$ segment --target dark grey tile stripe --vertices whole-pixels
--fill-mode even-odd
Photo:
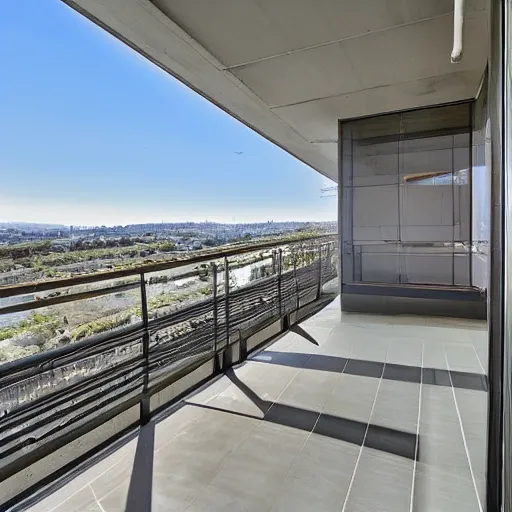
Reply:
[[[345,418],[276,403],[271,406],[263,418],[210,405],[185,402],[189,405],[258,420],[282,425],[294,428],[339,440],[359,446],[363,444],[368,447],[414,460],[418,436],[414,433],[402,431]],[[367,427],[368,431],[365,438]]]
[[[428,368],[423,368],[423,384],[445,386],[451,386],[450,378],[449,373],[447,370]]]
[[[380,379],[382,377],[384,369],[384,363],[369,361],[360,360],[354,359],[350,359],[346,365],[344,373],[355,375]]]
[[[378,425],[370,424],[368,430],[364,444],[367,447],[375,449],[415,460],[416,456],[417,445],[420,446],[417,442],[418,436],[414,434],[383,427]]]
[[[316,354],[308,358],[303,353],[264,351],[255,356],[250,360],[272,364],[349,374],[373,378],[379,378],[421,384],[421,367],[354,359],[347,359],[340,357]],[[423,368],[423,384],[451,387],[452,382],[454,387],[458,388],[488,392],[488,379],[486,375],[482,374],[432,368]]]

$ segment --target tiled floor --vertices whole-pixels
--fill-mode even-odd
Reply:
[[[407,512],[482,512],[484,493],[487,381],[481,374],[486,366],[486,325],[480,322],[414,317],[389,317],[343,314],[341,321],[337,301],[252,358],[186,399],[176,410],[142,428],[137,436],[50,495],[29,510],[62,512],[167,511],[288,511]]]

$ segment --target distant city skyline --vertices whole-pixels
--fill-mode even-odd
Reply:
[[[0,221],[0,229],[17,228],[17,229],[45,228],[49,229],[54,228],[109,228],[137,226],[167,226],[174,225],[191,224],[199,226],[204,225],[215,225],[222,226],[231,225],[236,226],[240,225],[291,224],[327,224],[336,223],[336,220],[324,221],[311,221],[313,220],[301,221],[294,220],[288,221],[279,221],[269,220],[254,222],[219,222],[204,220],[202,221],[188,221],[168,222],[164,221],[158,222],[141,222],[126,224],[114,224],[110,225],[104,224],[94,224],[90,225],[86,224],[47,223],[41,222],[17,221]]]
[[[220,110],[58,0],[6,0],[0,3],[0,61],[3,78],[0,82],[0,138],[2,145],[0,156],[0,221],[33,222],[74,225],[121,225],[141,223],[200,221],[239,223],[274,221],[328,221],[336,219],[336,198],[320,198],[322,188],[333,183]]]

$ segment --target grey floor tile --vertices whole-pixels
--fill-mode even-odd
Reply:
[[[102,512],[89,486],[85,488],[72,495],[65,501],[52,510],[56,512]]]
[[[355,328],[339,324],[338,326],[334,327],[325,343],[321,348],[320,353],[327,353],[331,355],[347,358],[351,356],[353,346],[355,341],[358,337],[359,331],[363,330],[361,327]]]
[[[408,512],[410,508],[414,464],[412,460],[364,447],[361,456],[347,502],[345,512]]]
[[[336,416],[321,414],[314,428],[314,433],[321,436],[337,440],[341,440],[358,446],[362,445],[367,427],[367,423],[359,422]]]
[[[306,363],[305,368],[318,371],[324,371],[336,373],[342,373],[347,363],[348,359],[346,358],[324,354],[313,354]]]
[[[383,376],[384,379],[388,380],[392,380],[402,382],[407,382],[411,383],[420,384],[422,376],[422,370],[421,366],[409,366],[391,363],[387,362],[385,366]]]
[[[449,373],[450,375],[452,386],[457,389],[465,389],[484,392],[488,392],[488,380],[486,375],[482,374],[465,372],[453,371],[451,370]]]
[[[227,495],[239,502],[262,502],[262,509],[267,509],[271,507],[274,500],[280,490],[288,472],[291,461],[287,464],[273,460],[266,463],[262,460],[257,460],[253,457],[240,456],[233,454],[211,482],[210,487],[216,491]],[[263,456],[268,453],[263,450]]]
[[[456,471],[460,470],[469,471],[469,467],[468,458],[461,433],[454,435],[447,435],[443,437],[436,437],[420,433],[419,439],[418,456],[418,460],[427,466],[443,468],[447,470],[452,469]]]
[[[241,389],[236,384],[231,384],[220,394],[212,398],[206,403],[201,405],[234,412],[260,418],[263,418],[265,412],[271,404],[269,401],[265,406],[264,410],[256,403]]]
[[[305,368],[294,378],[279,397],[278,403],[311,410],[321,411],[326,401],[340,379],[340,373],[321,371]]]
[[[156,451],[154,459],[156,469],[162,460],[164,465],[172,460],[177,464],[185,465],[193,459],[200,459],[211,458],[215,460],[220,459],[237,447],[261,422],[257,420],[215,411],[209,411],[203,423],[193,425],[174,440]]]
[[[227,452],[222,453],[220,450],[207,450],[207,445],[203,448],[208,451],[191,450],[186,447],[175,446],[175,449],[168,449],[157,454],[154,463],[153,477],[171,481],[182,482],[192,482],[202,484],[208,484],[220,468],[222,460]]]
[[[115,488],[129,481],[133,470],[134,461],[131,459],[119,463],[90,482],[90,485],[99,501],[100,500]]]
[[[423,366],[426,368],[433,368],[445,370],[448,368],[445,353],[444,345],[442,342],[436,341],[435,342],[436,338],[424,341],[423,360]]]
[[[425,466],[418,462],[415,478],[413,509],[416,512],[479,512],[479,505],[473,482],[467,472],[458,472]]]
[[[192,393],[188,396],[187,401],[194,403],[206,403],[213,398],[224,391],[228,387],[231,385],[231,381],[224,375],[223,375],[218,378],[214,379],[209,385],[204,386]]]
[[[121,484],[115,487],[112,487],[108,493],[98,501],[105,512],[126,512],[127,508],[129,491],[130,491],[130,480],[127,479]]]
[[[475,373],[481,373],[481,367],[476,354],[471,344],[461,344],[445,343],[445,349],[449,367],[450,370]]]
[[[281,491],[277,495],[271,510],[275,512],[307,512],[315,510],[325,512],[340,512],[340,507],[346,496],[336,488],[329,489],[315,481],[309,481],[292,476],[288,476]]]
[[[130,509],[130,495],[151,502],[151,511],[228,511],[341,510],[347,497],[346,512],[410,512],[414,462],[409,458],[414,454],[419,400],[419,368],[423,359],[418,470],[415,477],[413,510],[417,512],[477,512],[478,504],[447,370],[447,359],[456,383],[455,392],[478,491],[483,497],[485,480],[485,430],[487,393],[473,389],[488,355],[484,323],[452,319],[339,313],[339,303],[335,303],[282,337],[254,358],[236,367],[231,374],[215,380],[187,399],[197,405],[186,405],[155,424],[153,460],[144,460],[154,470],[144,478],[133,479],[137,439],[112,453],[38,505],[52,503],[52,508],[34,508],[34,512],[45,512],[59,505],[58,512],[140,512]],[[361,445],[375,400],[373,416],[362,452]],[[277,400],[264,421],[243,415],[262,417],[265,409]],[[359,454],[360,458],[349,496],[348,491]],[[204,407],[217,407],[227,412],[211,410]],[[375,402],[379,381],[382,387]]]
[[[478,436],[466,435],[465,437],[474,477],[483,482],[485,480],[487,461],[487,436]]]
[[[313,433],[308,439],[302,450],[294,461],[289,471],[289,475],[302,481],[305,486],[323,489],[326,496],[331,500],[330,494],[343,494],[344,499],[352,476],[360,449],[358,445],[326,437]]]
[[[371,419],[371,423],[377,425],[411,433],[416,434],[417,430],[419,402],[419,397],[420,385],[397,381],[383,379],[380,385],[377,397]]]
[[[76,486],[73,481],[55,490],[48,495],[40,495],[39,501],[34,503],[26,509],[30,512],[47,512],[60,505],[78,492],[83,490],[86,487],[81,479]]]
[[[87,487],[89,483],[110,469],[122,464],[128,465],[131,468],[135,451],[136,443],[136,438],[116,448],[106,452],[93,463],[88,461],[88,468],[80,471],[66,483],[60,487],[56,488],[52,493],[48,495],[36,504],[30,507],[30,512],[48,512],[77,492]]]
[[[394,339],[390,344],[387,356],[387,362],[402,365],[421,367],[422,361],[423,341],[417,341],[416,336],[411,334],[411,339]]]
[[[363,338],[355,341],[352,351],[351,359],[357,359],[369,361],[385,362],[387,357],[388,349],[390,345],[390,340],[382,340],[377,331],[371,334],[371,339]]]
[[[477,493],[481,504],[484,506],[484,505],[486,501],[486,478],[484,477],[482,478],[476,478],[475,482],[476,484]]]
[[[187,512],[263,512],[270,510],[271,504],[266,501],[265,498],[246,499],[237,499],[228,493],[222,492],[210,486],[203,489],[197,498],[186,508]],[[162,510],[169,511],[169,508]]]
[[[255,393],[263,399],[272,402],[277,400],[283,391],[288,385],[298,374],[300,370],[299,368],[261,363],[253,362],[249,364],[245,364],[235,370],[236,375]]]
[[[253,361],[282,366],[294,367],[299,369],[304,368],[312,356],[309,354],[304,353],[284,352],[269,349],[260,352],[249,359],[252,363]]]
[[[488,394],[483,392],[465,389],[455,388],[455,396],[462,423],[465,433],[477,437],[485,437],[487,425],[487,406]]]
[[[324,413],[366,423],[368,422],[379,384],[379,379],[346,374],[344,372],[341,376],[336,386],[328,398],[323,409]]]
[[[301,450],[309,435],[309,432],[304,431],[276,424],[262,422],[246,436],[242,443],[233,450],[223,461],[221,472],[229,468],[232,462],[247,464],[251,471],[258,471],[265,466],[275,466],[276,470],[280,470],[283,466],[287,469]]]
[[[417,446],[417,437],[416,433],[411,433],[371,424],[369,426],[364,443],[365,447],[373,448],[373,449],[407,458],[413,460],[416,458]]]
[[[480,363],[482,367],[482,372],[487,374],[488,372],[488,348],[486,343],[486,346],[482,347],[483,348],[477,347],[479,348],[475,347]]]
[[[461,436],[460,422],[458,418],[452,388],[427,385],[423,385],[421,396],[420,429],[420,436],[427,435],[444,440],[449,439],[454,436]]]
[[[356,359],[350,359],[347,363],[344,370],[345,374],[362,376],[363,377],[369,377],[377,379],[381,378],[384,370],[384,362],[371,361]]]
[[[331,333],[332,328],[321,327],[304,322],[292,327],[290,333],[298,339],[298,351],[304,351],[308,353],[317,353],[320,351],[320,347],[326,343]]]
[[[312,431],[320,415],[318,412],[314,411],[275,403],[270,409],[265,416],[265,422],[286,426],[290,428],[301,430],[308,433]]]
[[[448,370],[425,367],[422,372],[422,384],[427,385],[434,385],[447,387],[451,387],[452,385],[450,374]]]
[[[205,484],[195,480],[176,477],[175,478],[170,470],[168,475],[155,475],[153,479],[153,485],[151,499],[151,508],[146,509],[155,512],[180,511],[188,509],[201,493],[206,486]],[[138,507],[131,510],[125,512],[137,512],[145,509]]]

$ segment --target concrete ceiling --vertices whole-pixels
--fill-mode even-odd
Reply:
[[[466,0],[463,61],[456,65],[450,63],[453,33],[453,0],[123,0],[64,0],[70,5],[237,118],[328,177],[337,179],[337,120],[385,112],[475,98],[486,64],[488,53],[488,0]]]

